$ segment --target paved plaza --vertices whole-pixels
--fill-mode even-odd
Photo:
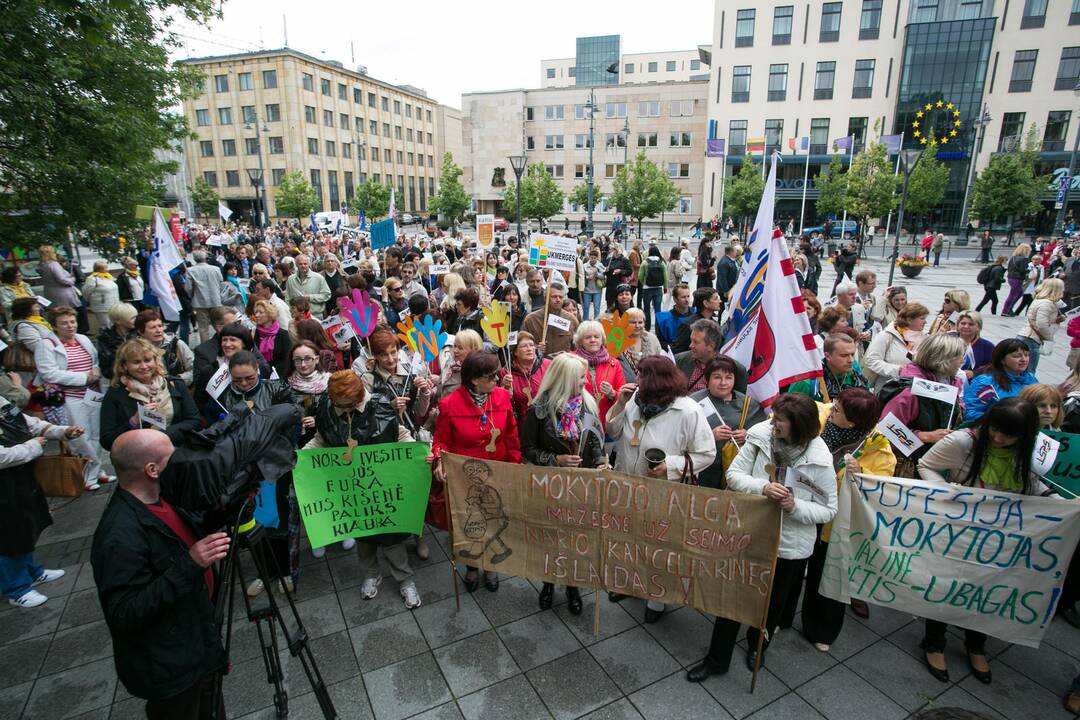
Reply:
[[[644,602],[632,598],[615,605],[602,598],[600,637],[593,636],[594,595],[583,591],[583,614],[571,616],[559,589],[553,610],[538,610],[538,583],[505,577],[498,592],[462,593],[460,611],[456,610],[445,534],[437,533],[427,562],[411,556],[424,606],[408,612],[389,578],[376,600],[361,601],[359,564],[354,552],[333,548],[320,560],[304,550],[297,599],[316,657],[341,718],[396,720],[404,718],[646,718],[900,720],[928,707],[963,706],[1001,720],[1069,719],[1059,698],[1080,669],[1080,631],[1055,620],[1038,650],[989,641],[994,683],[982,686],[968,672],[960,635],[952,628],[948,657],[953,683],[939,684],[924,670],[918,645],[923,624],[912,617],[874,606],[865,622],[848,613],[843,633],[827,654],[816,651],[795,629],[782,631],[770,649],[755,693],[749,693],[750,676],[737,649],[730,673],[696,686],[683,676],[706,652],[712,618],[688,607],[669,612],[657,624],[643,624]],[[51,599],[38,609],[0,608],[0,719],[142,718],[143,702],[130,696],[116,679],[109,636],[96,595],[89,560],[91,536],[112,489],[108,486],[76,500],[53,500],[55,523],[42,537],[35,557],[47,566],[65,568],[65,578],[41,588]],[[273,718],[274,712],[253,626],[241,621],[235,630],[231,672],[224,683],[230,718]],[[903,280],[911,299],[938,309],[943,291],[958,286],[981,298],[975,279],[979,266],[956,254],[942,269],[927,268],[917,280]],[[322,717],[297,659],[285,663],[292,718]],[[1055,383],[1064,377],[1065,337],[1054,356],[1043,360],[1039,377]],[[989,318],[985,336],[995,341],[1013,334],[1021,321]],[[863,265],[879,272],[879,293],[888,270],[877,246]],[[822,287],[831,288],[832,270],[827,268]]]

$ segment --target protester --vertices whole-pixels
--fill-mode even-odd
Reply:
[[[662,346],[666,348],[672,345],[677,339],[680,326],[691,317],[690,302],[690,290],[684,283],[673,286],[671,293],[672,299],[672,305],[670,309],[657,315],[656,324],[656,335]]]
[[[1031,304],[1034,298],[1034,294],[1044,278],[1044,268],[1045,260],[1043,255],[1036,252],[1031,257],[1027,272],[1027,275],[1023,282],[1021,302],[1016,307],[1014,314],[1018,316],[1024,313]]]
[[[196,250],[191,254],[195,264],[188,268],[187,273],[192,285],[192,307],[201,344],[212,338],[210,318],[210,311],[222,304],[221,287],[223,280],[220,269],[215,265],[208,263],[205,250]],[[267,270],[263,267],[263,274]]]
[[[566,286],[554,279],[548,291],[548,308],[535,310],[527,315],[522,324],[522,329],[539,339],[538,346],[545,356],[552,357],[558,353],[570,351],[573,346],[573,341],[578,324],[577,319],[565,312],[562,307],[566,296]],[[561,322],[565,327],[555,325]]]
[[[574,339],[575,353],[585,361],[588,366],[584,388],[597,402],[602,426],[606,427],[608,411],[615,402],[618,392],[626,383],[624,371],[618,360],[610,356],[605,345],[605,335],[602,325],[596,321],[587,321],[579,325]]]
[[[1013,306],[1022,296],[1023,285],[1027,277],[1030,262],[1029,258],[1032,250],[1031,245],[1027,243],[1022,243],[1017,246],[1008,262],[1006,273],[1007,280],[1010,288],[1002,309],[1002,317],[1012,317],[1016,315],[1013,311]]]
[[[483,349],[483,340],[477,332],[472,330],[464,330],[457,334],[453,345],[448,349],[444,349],[438,360],[439,382],[439,399],[441,400],[453,394],[461,385],[461,369],[465,360],[469,354]]]
[[[139,312],[143,307],[142,301],[145,293],[145,285],[140,272],[138,263],[134,258],[126,257],[121,260],[124,271],[117,279],[120,301],[133,305]]]
[[[7,266],[0,271],[0,310],[6,322],[11,322],[11,307],[14,300],[22,298],[33,298],[34,294],[30,285],[26,283],[23,276],[16,266]]]
[[[85,312],[77,289],[75,277],[62,266],[54,247],[47,245],[43,245],[38,248],[39,258],[37,270],[42,286],[42,294],[52,305],[76,308],[79,319],[78,328],[79,332],[84,333],[88,331],[85,321],[82,317]]]
[[[970,310],[970,297],[966,291],[953,289],[945,293],[941,310],[933,322],[928,334],[948,332],[955,332],[960,313]]]
[[[907,289],[898,285],[891,288],[887,288],[884,296],[877,299],[870,314],[871,320],[880,323],[883,327],[895,321],[898,314],[907,303]]]
[[[906,304],[895,316],[895,320],[881,332],[877,333],[864,354],[861,366],[867,380],[872,383],[874,392],[878,392],[888,380],[900,377],[900,370],[912,360],[917,340],[920,340],[930,311],[919,303]]]
[[[113,375],[113,368],[117,350],[125,342],[138,336],[133,327],[137,312],[132,304],[119,302],[110,307],[108,312],[110,323],[99,330],[95,340],[102,374],[107,380],[111,380]]]
[[[583,267],[583,271],[585,283],[583,301],[583,319],[597,318],[601,311],[601,295],[605,284],[604,279],[607,271],[605,267],[600,261],[600,251],[593,247],[589,252],[588,260]]]
[[[696,322],[703,319],[716,321],[721,305],[721,297],[712,287],[706,286],[695,290],[692,297],[693,314],[680,324],[677,339],[670,347],[671,352],[677,355],[690,350],[691,329]]]
[[[291,275],[284,284],[286,300],[291,302],[295,298],[303,297],[309,301],[310,311],[315,318],[322,320],[327,301],[331,298],[331,291],[325,278],[321,275],[310,271],[310,257],[300,254],[295,259],[297,271],[295,275]]]
[[[1064,420],[1062,396],[1058,389],[1052,385],[1041,383],[1025,386],[1019,393],[1019,397],[1035,406],[1039,415],[1040,428],[1044,430],[1060,431]]]
[[[1053,277],[1044,281],[1035,292],[1035,299],[1027,313],[1027,324],[1019,333],[1017,337],[1027,345],[1030,353],[1029,369],[1033,374],[1037,371],[1040,355],[1045,351],[1048,355],[1050,348],[1047,344],[1052,343],[1060,323],[1065,319],[1058,307],[1058,303],[1061,299],[1064,291],[1064,283],[1060,280]]]
[[[969,381],[974,376],[976,369],[985,366],[990,362],[994,348],[994,344],[980,336],[983,326],[983,321],[980,312],[969,310],[960,313],[957,323],[957,334],[968,346],[961,369]]]
[[[747,429],[766,419],[765,413],[758,402],[742,392],[735,390],[737,376],[740,368],[735,361],[724,355],[716,355],[707,361],[703,372],[707,382],[706,387],[692,394],[691,399],[697,401],[705,409],[706,418],[710,425],[716,446],[716,458],[712,465],[698,474],[698,480],[702,486],[723,489],[727,487],[726,470],[745,441]],[[712,405],[711,411],[706,404]]]
[[[824,359],[822,363],[823,377],[799,381],[789,386],[788,392],[806,395],[817,401],[829,402],[838,395],[846,387],[867,388],[869,383],[856,364],[856,343],[849,336],[841,334],[830,334],[824,343]]]
[[[627,320],[629,333],[625,340],[623,349],[618,359],[623,369],[624,375],[628,382],[636,382],[636,369],[641,359],[646,356],[664,354],[659,342],[653,333],[645,329],[645,313],[637,308],[631,308],[624,314]]]
[[[515,417],[523,420],[529,406],[538,393],[544,377],[550,365],[550,360],[541,356],[537,353],[535,338],[529,333],[523,331],[518,334],[517,343],[513,348],[510,369],[512,380],[511,394]],[[579,326],[579,333],[584,323]]]
[[[970,423],[979,419],[989,407],[1000,400],[1017,395],[1026,386],[1038,382],[1036,376],[1029,370],[1030,360],[1030,347],[1023,339],[1011,338],[1001,341],[996,345],[989,365],[979,369],[963,391],[965,412],[963,417],[966,422]]]
[[[87,278],[82,287],[82,295],[87,302],[93,323],[92,331],[96,334],[110,325],[108,314],[109,310],[119,302],[119,289],[115,279],[108,271],[108,263],[104,260],[96,260],[93,266],[93,271]]]
[[[651,245],[637,273],[637,279],[640,289],[640,304],[644,312],[644,325],[646,330],[651,330],[654,316],[661,312],[663,299],[668,283],[668,270],[658,246]]]
[[[259,353],[265,361],[272,366],[280,378],[287,377],[289,357],[292,343],[289,332],[280,326],[276,318],[276,309],[271,303],[263,300],[257,300],[254,306],[254,319],[256,326],[255,338]]]
[[[991,310],[991,315],[997,314],[998,300],[998,292],[1005,280],[1006,272],[1005,265],[1008,260],[1007,256],[999,256],[992,265],[984,267],[977,276],[977,282],[984,287],[984,295],[976,307],[975,311],[980,311],[989,302]]]
[[[139,337],[146,339],[156,348],[163,353],[163,361],[169,375],[180,379],[190,386],[194,381],[194,355],[190,347],[176,336],[168,336],[158,310],[150,308],[142,311],[135,317],[134,328]]]
[[[608,312],[615,306],[617,292],[622,285],[628,285],[632,274],[631,262],[625,257],[621,245],[612,243],[605,274],[605,307]]]

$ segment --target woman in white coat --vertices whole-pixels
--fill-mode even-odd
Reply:
[[[37,370],[36,385],[54,384],[60,386],[64,396],[63,412],[51,417],[48,411],[56,408],[46,408],[46,417],[56,425],[76,424],[85,428],[86,432],[69,442],[72,450],[90,460],[84,471],[84,482],[87,490],[97,490],[100,482],[108,482],[111,478],[104,473],[99,456],[99,423],[101,395],[96,392],[101,374],[98,366],[97,351],[91,340],[84,335],[77,333],[77,312],[69,306],[55,306],[50,313],[55,335],[38,343],[34,353]]]
[[[697,473],[709,467],[716,458],[716,447],[711,428],[701,406],[687,396],[688,380],[667,356],[648,356],[641,359],[637,369],[638,384],[627,383],[620,388],[616,403],[608,410],[606,432],[617,444],[615,470],[631,474],[680,481],[688,473]],[[663,614],[664,604],[648,600],[645,616],[645,623],[656,623]],[[609,593],[609,599],[616,602],[625,596],[618,593]],[[656,455],[651,463],[646,455]]]
[[[874,336],[862,358],[861,367],[866,377],[872,384],[872,389],[877,394],[889,379],[898,378],[902,368],[913,360],[916,343],[921,339],[929,313],[929,309],[919,303],[911,303],[905,305],[897,314],[895,321]]]
[[[87,301],[93,322],[92,329],[96,332],[111,326],[111,321],[108,314],[111,307],[120,302],[119,295],[119,288],[115,278],[108,271],[108,266],[106,260],[97,260],[94,264],[94,270],[87,278],[82,287],[83,297]]]
[[[798,592],[817,537],[817,525],[831,522],[837,511],[837,482],[830,451],[820,436],[820,420],[816,403],[805,395],[791,393],[778,396],[772,405],[773,417],[750,428],[745,443],[727,471],[728,490],[763,495],[777,502],[783,513],[779,550],[766,622],[767,631],[762,647],[762,663],[773,631],[791,594]],[[727,673],[740,626],[738,622],[718,617],[715,622],[708,654],[704,660],[688,672],[687,680],[701,683],[711,675]],[[783,484],[785,471],[798,473],[818,490],[815,494],[806,489],[794,492]],[[760,630],[751,626],[747,631],[747,667],[753,670],[756,659]],[[775,477],[769,472],[775,467]]]

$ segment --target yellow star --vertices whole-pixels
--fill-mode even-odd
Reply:
[[[948,143],[948,138],[942,138],[941,142],[939,143],[943,145]]]
[[[954,123],[954,126],[959,127],[961,126],[961,122],[960,120],[956,120]]]
[[[927,103],[925,106],[925,110],[929,111],[933,107],[931,103]]]
[[[957,135],[957,131],[955,130],[951,130],[949,134],[951,136],[949,137],[954,137]]]
[[[917,121],[913,121],[912,125],[914,128],[918,128],[919,126],[919,122]]]
[[[927,143],[927,139],[924,137],[919,139],[921,144],[925,144]]]
[[[953,103],[949,102],[946,106],[947,109],[952,110],[954,107]]]
[[[953,115],[955,117],[959,117],[960,115],[960,111],[958,110],[954,110]]]
[[[938,100],[936,103],[936,107],[940,109],[943,105],[944,104],[942,100]]]
[[[921,132],[916,130],[914,133],[915,138],[916,137],[920,137],[921,133]]]
[[[923,110],[922,112],[921,110],[916,113],[916,117],[918,118],[922,118],[923,116]]]

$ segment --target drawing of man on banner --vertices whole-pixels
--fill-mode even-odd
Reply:
[[[498,564],[510,557],[513,551],[502,541],[501,536],[510,523],[503,505],[502,499],[498,491],[487,482],[490,477],[490,468],[480,460],[469,460],[464,463],[463,469],[466,476],[472,484],[469,490],[466,501],[469,511],[463,529],[464,536],[473,542],[469,550],[459,550],[459,556],[468,559],[480,559],[490,547],[496,551],[491,557],[490,561],[492,565]]]

